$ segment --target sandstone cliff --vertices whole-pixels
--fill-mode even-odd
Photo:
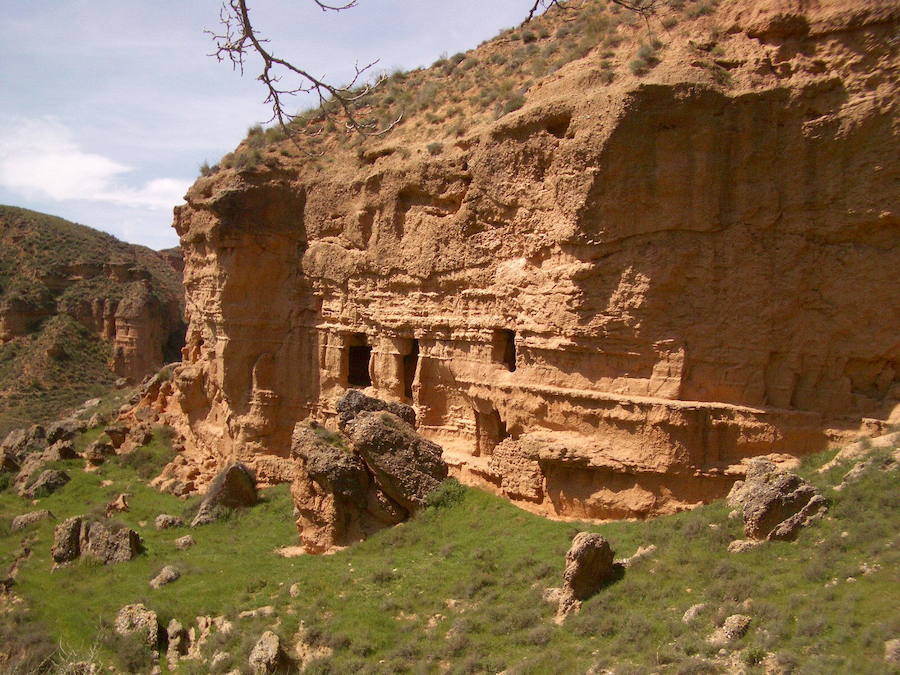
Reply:
[[[589,54],[531,83],[521,108],[452,132],[446,124],[410,119],[390,135],[355,148],[328,140],[321,160],[275,144],[250,168],[221,170],[197,181],[174,219],[184,252],[188,332],[182,365],[154,403],[185,438],[185,462],[199,485],[227,460],[246,461],[264,481],[289,480],[291,433],[298,419],[334,422],[334,401],[351,386],[416,407],[419,433],[440,444],[454,474],[500,492],[530,510],[564,517],[609,518],[665,513],[724,495],[752,456],[773,453],[798,455],[823,448],[840,433],[899,421],[900,243],[897,213],[897,6],[887,1],[803,2],[723,2],[710,16],[700,12],[655,35],[662,43],[649,62],[627,65],[648,28],[622,21]],[[499,39],[473,53],[484,64],[506,47]]]

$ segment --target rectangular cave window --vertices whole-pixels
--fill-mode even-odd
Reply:
[[[404,395],[409,401],[413,400],[413,389],[419,357],[419,341],[414,338],[411,342],[410,352],[403,356],[403,375]]]
[[[495,331],[493,343],[493,357],[495,362],[504,365],[508,371],[515,372],[517,358],[515,341],[516,337],[515,331],[504,329]]]
[[[373,385],[369,371],[369,366],[371,358],[372,348],[367,341],[367,337],[363,334],[356,334],[351,338],[348,350],[348,382],[349,386],[358,387],[367,387]]]

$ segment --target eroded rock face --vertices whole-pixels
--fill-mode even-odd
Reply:
[[[663,63],[641,79],[620,72],[612,84],[585,77],[589,62],[571,65],[531,88],[522,110],[475,128],[437,158],[416,150],[420,141],[405,127],[385,142],[385,155],[366,164],[337,150],[329,169],[291,162],[239,172],[225,170],[197,182],[174,218],[184,253],[189,336],[170,390],[151,402],[182,433],[199,489],[225,462],[237,458],[274,482],[290,475],[291,434],[298,420],[330,421],[341,414],[333,403],[351,388],[416,408],[418,433],[441,445],[454,476],[495,490],[534,512],[581,518],[633,517],[667,513],[726,495],[748,457],[774,452],[798,455],[826,448],[826,429],[865,417],[886,420],[897,403],[900,296],[894,270],[898,269],[895,134],[890,108],[899,95],[890,43],[896,28],[896,9],[886,0],[820,3],[796,14],[807,29],[786,39],[775,4],[760,2],[722,4],[713,22],[727,28],[718,39],[730,62],[730,86],[712,82],[688,39],[694,23],[679,24]],[[858,44],[879,45],[861,62]],[[388,149],[409,146],[409,158]]]
[[[379,412],[361,412],[348,423],[345,429],[347,435],[330,431],[316,424],[298,423],[294,433],[292,456],[298,463],[298,474],[292,486],[301,543],[308,552],[319,553],[363,539],[379,529],[401,522],[424,503],[425,498],[447,475],[447,466],[441,459],[441,450],[437,445],[420,437],[411,426],[392,413],[383,410]]]

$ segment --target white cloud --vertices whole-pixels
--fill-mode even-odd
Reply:
[[[133,169],[107,157],[82,150],[73,139],[71,132],[62,124],[50,117],[32,120],[7,120],[0,127],[0,187],[30,197],[44,197],[57,201],[82,200],[153,209],[170,209],[181,201],[191,181],[170,178],[156,178],[136,187],[127,184],[123,178]]]

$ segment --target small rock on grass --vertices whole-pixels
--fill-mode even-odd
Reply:
[[[714,645],[723,645],[731,643],[743,637],[746,633],[752,620],[750,616],[739,614],[735,614],[726,618],[722,626],[715,631],[707,640]]]
[[[180,577],[180,572],[174,567],[170,565],[165,565],[160,571],[150,582],[151,588],[156,589],[175,581]]]
[[[154,525],[157,530],[160,530],[178,527],[182,527],[184,523],[181,517],[168,514],[160,514],[155,518]]]
[[[190,535],[186,535],[175,540],[175,545],[178,550],[185,550],[189,548],[195,544],[194,538]]]
[[[46,520],[55,518],[49,510],[39,510],[20,515],[14,518],[13,519],[10,527],[11,531],[18,531],[26,528],[36,523]]]

